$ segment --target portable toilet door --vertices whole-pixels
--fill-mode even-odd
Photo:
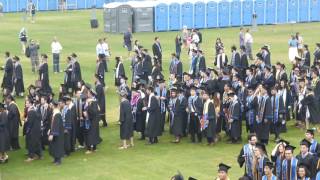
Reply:
[[[86,9],[87,8],[86,4],[87,4],[86,0],[81,0],[83,1],[79,0],[78,0],[77,4],[77,8],[80,9]]]
[[[154,18],[155,24],[155,31],[167,31],[168,29],[168,5],[164,3],[159,3],[161,4],[156,5],[155,10],[155,14]]]
[[[194,4],[194,27],[198,29],[205,28],[206,24],[205,25],[206,19],[206,6],[204,2],[201,2],[199,1]]]
[[[218,11],[219,23],[219,27],[228,27],[230,24],[230,3],[231,2],[223,0],[225,1],[220,1],[218,5]]]
[[[257,17],[256,21],[258,25],[259,24],[265,24],[265,11],[266,5],[265,7],[266,1],[264,0],[255,0],[254,5],[254,12],[256,13]]]
[[[102,8],[103,7],[103,5],[105,2],[108,2],[108,0],[95,0],[95,6],[96,6],[96,8]],[[81,0],[78,0],[78,2],[81,1]],[[82,0],[83,1],[83,0]]]
[[[218,27],[218,6],[217,2],[213,1],[208,1],[206,5],[206,27],[209,28],[213,28]]]
[[[26,10],[27,8],[28,0],[18,0],[18,11],[22,11],[23,9]],[[1,0],[0,1],[1,3]]]
[[[242,23],[241,16],[241,1],[237,0],[233,0],[231,3],[231,26],[240,26],[242,25],[241,21]]]
[[[253,7],[253,0],[244,0],[242,3],[242,25],[251,25],[252,23]]]
[[[7,0],[0,0],[1,5],[2,3],[3,12],[8,12]]]
[[[189,28],[194,28],[194,24],[193,21],[194,23],[193,17],[194,19],[194,7],[192,3],[188,2],[184,2],[183,4],[182,2],[181,9],[181,22],[182,26],[187,26]]]
[[[7,0],[7,4],[3,4],[4,8],[7,6],[8,6],[8,12],[15,12],[20,11],[18,9],[18,5],[17,0]]]
[[[277,23],[281,24],[289,22],[287,20],[288,15],[287,17],[287,0],[277,0]]]
[[[48,4],[47,6],[48,1],[38,0],[37,3],[37,10],[41,11],[45,11],[48,10]]]
[[[319,21],[320,19],[320,0],[310,0],[310,21]]]
[[[58,5],[58,1],[51,1],[49,0],[48,3],[48,10],[55,10],[59,9]]]
[[[132,7],[128,5],[121,5],[116,9],[118,9],[117,12],[118,13],[117,16],[118,20],[117,25],[117,32],[122,33],[123,33],[127,32],[128,28],[134,29],[132,28],[133,12]]]
[[[305,22],[309,21],[309,0],[299,0],[299,20],[297,21],[301,22]]]
[[[180,4],[178,3],[171,3],[169,6],[169,30],[179,30],[181,29],[180,14],[181,16],[180,9]]]
[[[288,22],[297,22],[298,18],[298,0],[288,0]]]
[[[266,3],[266,24],[275,24],[276,22],[276,0],[267,0]]]

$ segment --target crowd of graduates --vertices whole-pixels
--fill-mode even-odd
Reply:
[[[289,41],[290,57],[294,43],[298,51],[291,63],[292,69],[287,69],[283,62],[271,61],[271,45],[263,45],[254,58],[252,54],[253,38],[249,30],[241,30],[239,37],[239,49],[235,44],[231,48],[231,55],[227,54],[222,39],[217,38],[215,46],[215,59],[208,61],[205,56],[205,52],[201,49],[202,35],[200,31],[184,29],[181,35],[177,35],[174,41],[176,49],[172,54],[168,70],[162,68],[163,54],[160,38],[155,36],[152,48],[152,54],[137,41],[132,42],[133,37],[129,29],[124,35],[124,46],[130,52],[134,52],[131,57],[131,79],[129,84],[122,57],[115,57],[114,82],[119,95],[120,109],[119,121],[122,144],[118,149],[126,149],[134,146],[133,137],[135,131],[141,134],[140,140],[147,140],[148,145],[158,144],[167,124],[173,137],[172,143],[180,143],[181,139],[189,136],[192,143],[201,143],[205,137],[209,147],[221,140],[222,131],[228,136],[228,144],[241,144],[243,131],[250,133],[249,143],[243,147],[238,159],[239,164],[245,167],[245,177],[256,180],[273,179],[271,168],[275,172],[274,176],[284,180],[308,177],[315,180],[318,167],[318,146],[314,137],[314,131],[309,129],[314,124],[320,123],[320,83],[319,79],[320,61],[320,43],[316,43],[313,65],[308,46],[292,39]],[[15,97],[24,96],[23,74],[21,65],[17,56],[12,56],[7,52],[2,86],[5,102],[1,104],[0,123],[0,142],[1,162],[7,162],[8,158],[7,151],[19,149],[19,126],[23,125],[23,133],[26,143],[28,162],[43,158],[42,152],[48,145],[55,164],[60,164],[62,157],[69,155],[78,148],[86,148],[88,154],[96,151],[97,146],[102,140],[99,133],[99,120],[106,128],[105,74],[108,70],[108,63],[111,54],[108,44],[103,40],[99,40],[96,49],[97,60],[94,86],[83,81],[77,55],[74,53],[67,57],[68,63],[58,97],[53,93],[49,81],[48,58],[46,54],[41,54],[41,64],[32,68],[39,73],[38,81],[28,87],[23,116],[19,114],[19,109],[14,102]],[[289,142],[283,140],[280,134],[291,130],[286,127],[288,120],[296,120],[296,127],[308,129],[306,136],[301,142],[300,147],[301,152],[296,158],[292,157],[294,148]],[[269,144],[270,134],[274,134],[275,140],[278,144],[268,161],[265,145]],[[181,55],[183,49],[187,49],[189,60],[189,66],[182,62]],[[221,176],[221,180],[227,179],[228,166],[222,164]],[[166,79],[162,71],[168,71],[170,76]],[[80,147],[75,147],[77,141]],[[245,122],[245,129],[241,128]],[[276,62],[273,66],[270,62]]]

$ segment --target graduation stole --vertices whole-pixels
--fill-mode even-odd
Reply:
[[[271,179],[270,180],[278,180],[277,179],[277,177],[272,174]],[[269,180],[268,177],[265,175],[262,177],[262,180]]]
[[[120,64],[122,64],[122,62],[119,62],[116,69],[115,77],[118,78],[119,78],[119,72]]]
[[[280,177],[281,175],[282,161],[283,161],[281,155],[280,153],[277,157],[275,165],[276,167],[275,171],[276,169],[276,173],[277,177]]]
[[[214,102],[210,99],[208,99],[204,104],[203,115],[201,119],[200,120],[201,131],[205,130],[208,126],[209,122],[208,116],[209,106],[210,103],[212,103]]]
[[[52,132],[53,126],[55,120],[54,119],[57,114],[61,114],[60,110],[58,108],[54,108],[53,111],[52,119],[51,123],[51,127],[49,131],[51,135],[52,134],[59,135],[59,132]]]
[[[259,104],[259,108],[258,117],[257,121],[259,125],[263,120],[264,110],[265,110],[266,98],[265,96],[261,96],[263,97],[259,97],[261,98]]]
[[[156,90],[157,95],[161,97],[166,97],[167,93],[167,91],[165,87],[162,89],[162,93],[160,95],[160,87],[156,87],[155,92]],[[159,99],[161,100],[159,100],[160,102],[161,113],[162,113],[166,112],[166,108],[164,100]]]
[[[233,116],[234,109],[235,105],[238,101],[236,97],[234,97],[234,100],[233,100],[231,105],[229,107],[229,111],[230,117],[228,118],[233,118],[231,119],[236,120],[240,118],[236,116]]]
[[[174,120],[174,115],[176,110],[174,109],[176,109],[176,105],[177,97],[173,98],[171,98],[169,102],[170,112],[170,125],[172,128]]]
[[[22,124],[21,120],[23,117],[23,113],[22,115],[17,105],[13,100],[10,104],[10,105],[13,104],[16,106],[20,116],[19,119],[20,120],[19,124],[21,125]]]
[[[313,154],[317,153],[316,152],[317,145],[317,141],[315,140],[313,140],[311,144],[310,149],[309,151]]]
[[[287,167],[287,159],[283,160],[282,169],[282,180],[297,180],[297,166],[298,160],[296,158],[292,158],[291,161],[291,167]],[[288,168],[291,168],[289,176],[289,179],[287,179],[287,174]]]
[[[266,157],[262,156],[258,161],[258,170],[257,168],[258,172],[258,175],[259,177],[263,175],[264,171],[264,158]]]
[[[147,107],[150,108],[151,104],[151,100],[154,95],[152,92],[149,96],[148,105]],[[150,114],[148,110],[146,117],[146,125],[148,123]]]
[[[253,177],[252,166],[253,156],[253,152],[251,148],[250,150],[250,146],[249,144],[245,144],[243,148],[244,152],[246,167],[246,174],[251,177]]]
[[[254,113],[254,109],[252,103],[254,99],[254,97],[252,96],[248,96],[246,99],[247,103],[247,107],[250,109],[247,111],[247,116],[249,123],[249,125],[252,125],[254,122],[254,117],[255,119]]]
[[[272,103],[271,103],[273,111],[273,122],[275,125],[278,121],[279,115],[279,95],[277,94],[271,97],[271,99]]]

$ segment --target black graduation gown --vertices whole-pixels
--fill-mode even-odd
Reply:
[[[306,96],[301,102],[303,106],[307,106],[310,113],[310,122],[313,123],[320,123],[320,111],[319,102],[317,102],[314,96],[315,95],[310,94]]]
[[[131,105],[129,101],[127,100],[125,100],[120,103],[120,139],[124,140],[129,139],[132,137],[133,137],[133,118],[131,109]]]
[[[71,112],[69,108],[67,108],[67,109],[64,116],[64,124],[63,122],[64,126],[64,149],[66,154],[67,154],[68,156],[71,151],[72,137],[71,135],[72,131],[72,127]]]
[[[199,71],[201,71],[205,72],[207,70],[206,65],[206,61],[204,56],[200,56],[199,61],[198,65],[199,63],[199,69],[198,67]]]
[[[248,66],[248,62],[247,55],[246,54],[242,54],[240,58],[240,66],[242,70],[243,68],[243,70],[247,68]]]
[[[75,61],[72,66],[71,79],[71,81],[73,85],[74,91],[77,87],[77,83],[81,81],[82,81],[82,77],[80,63],[77,61]]]
[[[146,115],[147,111],[142,111],[142,109],[144,106],[144,99],[140,98],[137,103],[136,116],[135,130],[138,132],[143,132],[145,131]]]
[[[50,142],[49,147],[49,152],[52,157],[57,158],[62,158],[64,155],[65,154],[64,149],[64,130],[62,117],[60,112],[54,113],[56,112],[54,112],[51,125],[50,134],[51,135],[53,135],[53,140]]]
[[[182,80],[183,72],[183,65],[181,61],[179,61],[177,65],[177,74],[176,74],[178,79],[181,81]]]
[[[192,134],[199,133],[201,132],[200,123],[200,119],[198,119],[202,116],[203,110],[203,103],[201,99],[202,98],[197,97],[197,99],[191,103],[194,109],[194,112],[190,112],[188,113],[189,115],[189,133]],[[190,109],[188,110],[190,111]]]
[[[72,64],[69,64],[67,67],[67,69],[65,71],[64,83],[65,87],[66,88],[68,92],[72,92],[71,91],[73,87],[73,83],[71,79],[73,78],[71,78],[72,76],[72,69],[73,71],[72,66]]]
[[[304,61],[303,66],[306,67],[310,67],[311,61],[310,52],[308,51],[304,53]]]
[[[320,80],[318,80],[315,85],[314,90],[313,88],[315,98],[317,102],[320,102]]]
[[[97,100],[99,107],[100,111],[99,115],[100,113],[100,116],[105,116],[105,95],[103,85],[101,83],[97,83],[96,86]]]
[[[147,54],[145,55],[144,56],[142,63],[142,68],[144,79],[144,80],[148,81],[148,79],[147,79],[150,74],[151,76],[152,69],[152,65],[151,56]]]
[[[9,136],[8,127],[7,129],[8,119],[7,112],[5,111],[1,112],[0,113],[0,152],[6,152],[10,150],[10,145]]]
[[[177,97],[175,104],[170,107],[170,132],[175,136],[182,136],[183,134],[183,117],[182,110],[183,106],[178,98]]]
[[[241,136],[241,126],[240,111],[240,103],[237,101],[236,103],[232,103],[232,101],[229,107],[229,109],[230,115],[233,120],[232,124],[231,122],[230,136],[235,139],[240,138]]]
[[[19,110],[16,104],[14,103],[10,103],[7,108],[8,112],[8,124],[9,134],[11,139],[20,137],[19,136],[19,125],[21,125],[20,114]]]
[[[254,126],[255,131],[259,140],[267,140],[269,139],[270,125],[272,117],[272,112],[271,101],[269,97],[268,96],[265,102],[264,108],[262,108],[262,103],[258,103],[257,110],[256,108],[257,116],[258,116],[260,112],[263,114],[262,117],[262,122],[258,123],[258,119],[256,119]]]
[[[208,110],[208,117],[207,117],[209,121],[208,127],[205,130],[205,134],[207,138],[212,138],[214,141],[216,134],[216,117],[215,108],[213,103],[209,103]]]
[[[315,156],[314,156],[309,153],[304,159],[301,154],[301,153],[296,156],[296,157],[298,161],[298,167],[301,164],[305,165],[307,168],[309,172],[310,173],[308,177],[312,178],[316,176],[317,168],[316,170],[317,165],[317,161],[318,162]]]
[[[120,79],[121,77],[125,77],[125,70],[122,62],[118,62],[121,64],[116,64],[116,73],[118,70],[118,75],[119,76],[115,77],[115,84],[116,86],[120,86]]]
[[[42,107],[41,105],[38,109],[38,113],[40,116],[42,123],[41,140],[42,138],[42,146],[47,145],[49,144],[48,139],[48,132],[51,126],[52,115],[52,111],[51,108],[45,108],[42,110],[41,111]],[[42,111],[44,112],[41,112]]]
[[[158,57],[159,60],[162,59],[162,51],[160,43],[159,42],[159,47],[155,42],[152,47],[153,53],[153,55]]]
[[[48,65],[49,64],[46,63],[42,64],[39,68],[39,78],[41,81],[41,89],[45,92],[51,93],[49,92],[51,92],[51,88],[49,84],[49,76]]]
[[[182,96],[180,99],[180,107],[181,115],[180,115],[182,119],[182,124],[183,132],[184,134],[182,135],[186,135],[187,131],[188,119],[188,112],[187,114],[186,109],[188,105],[188,99],[186,97]]]
[[[27,116],[27,120],[25,125],[26,135],[25,134],[26,142],[26,147],[29,153],[40,153],[41,149],[41,119],[39,113],[34,109],[36,108],[32,108],[32,109],[28,111]]]
[[[5,71],[4,74],[3,78],[2,87],[3,88],[10,90],[11,93],[13,89],[13,68],[14,70],[13,62],[11,58],[8,58],[5,65],[4,70]]]
[[[77,125],[77,113],[76,106],[74,103],[70,108],[69,106],[70,112],[71,124],[71,128],[72,128],[70,133],[71,139],[71,151],[75,150],[74,149],[75,143],[76,145],[76,141]]]
[[[97,65],[96,74],[97,74],[102,77],[101,81],[103,84],[104,86],[105,82],[104,80],[105,78],[104,79],[105,73],[105,64],[104,66],[103,62],[99,61]]]
[[[154,95],[151,99],[150,105],[147,110],[149,114],[149,118],[145,120],[149,120],[148,121],[146,124],[146,126],[145,135],[150,138],[153,138],[161,135],[162,134],[161,121],[161,116],[160,107],[158,101]],[[149,101],[149,98],[148,99]]]
[[[164,79],[164,77],[161,72],[159,67],[153,67],[151,75],[152,79],[155,80],[159,78],[162,79]]]
[[[23,72],[21,64],[17,64],[14,69],[15,74],[14,72],[15,77],[14,77],[16,81],[14,84],[15,90],[17,95],[18,94],[25,92],[24,87]]]
[[[89,104],[86,111],[87,111],[89,117],[88,118],[90,123],[90,127],[87,131],[86,135],[85,136],[85,141],[87,146],[90,147],[90,146],[99,144],[101,141],[100,135],[99,132],[99,110],[97,102],[94,100],[92,100]]]
[[[234,67],[241,68],[241,60],[240,55],[237,51],[234,56],[234,64],[232,64]]]
[[[263,56],[263,60],[265,64],[271,66],[271,57],[269,56],[271,56],[269,52],[268,52],[264,58]]]

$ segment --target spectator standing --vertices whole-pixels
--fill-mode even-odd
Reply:
[[[246,54],[247,54],[250,60],[253,60],[252,51],[253,38],[251,34],[250,35],[250,31],[251,30],[247,29],[244,37],[244,41],[246,50]]]
[[[29,45],[26,49],[27,58],[28,57],[29,57],[31,61],[32,69],[33,74],[37,69],[38,71],[39,62],[39,58],[38,51],[40,48],[39,43],[34,41],[35,40],[30,40],[30,44]]]
[[[26,50],[27,40],[28,36],[27,35],[27,31],[25,27],[22,27],[22,28],[19,33],[19,38],[22,49],[22,53],[25,54]]]
[[[59,64],[60,60],[60,55],[61,51],[63,48],[60,43],[57,39],[57,37],[54,37],[54,38],[51,44],[51,48],[53,57],[53,71],[54,73],[58,73],[60,72],[60,68]]]

